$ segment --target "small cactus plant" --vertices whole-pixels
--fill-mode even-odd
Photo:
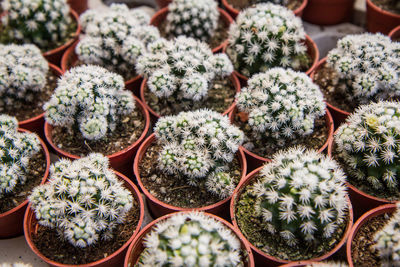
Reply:
[[[57,230],[59,234],[74,246],[83,248],[94,244],[100,240],[108,240],[113,238],[113,231],[118,224],[124,223],[126,215],[133,205],[133,198],[131,192],[124,188],[123,184],[109,168],[108,158],[100,154],[93,153],[88,156],[71,162],[69,159],[63,159],[53,164],[50,169],[50,178],[48,183],[39,186],[35,188],[29,198],[31,205],[39,224]]]
[[[229,31],[227,54],[232,61],[235,69],[245,76],[250,76],[256,73],[265,71],[274,67],[278,67],[291,68],[297,70],[307,69],[309,62],[306,45],[304,43],[306,37],[301,20],[294,15],[293,12],[284,7],[270,3],[262,3],[246,9],[239,13],[235,23],[231,24]]]
[[[192,212],[188,213],[177,213],[166,219],[157,223],[149,233],[144,238],[144,251],[141,253],[137,267],[164,266],[214,266],[237,267],[244,266],[244,260],[241,251],[241,245],[240,241],[232,231],[220,222],[213,218],[205,214],[198,212]]]
[[[42,148],[39,139],[37,135],[33,133],[22,133],[18,132],[18,121],[13,117],[6,115],[0,115],[0,156],[1,160],[0,165],[0,200],[9,194],[11,194],[15,188],[26,183],[27,179],[27,170],[32,158],[40,152]]]
[[[199,181],[206,179],[206,189],[223,199],[232,194],[235,187],[234,180],[227,171],[227,164],[233,160],[236,152],[243,141],[243,133],[236,127],[231,125],[228,118],[216,112],[208,110],[198,110],[191,112],[182,112],[175,116],[167,116],[159,119],[154,129],[158,142],[162,147],[159,158],[159,166],[162,171],[169,174],[186,179],[189,185],[197,185]]]
[[[365,33],[357,35],[349,35],[338,41],[337,47],[329,52],[327,61],[327,65],[335,70],[339,77],[340,86],[335,89],[347,96],[348,101],[355,101],[360,104],[366,104],[374,100],[389,100],[389,98],[398,97],[400,94],[400,43],[396,42],[392,42],[390,38],[379,33],[375,34]]]
[[[123,115],[127,115],[133,111],[135,107],[135,102],[131,92],[124,90],[124,82],[122,76],[108,71],[101,67],[88,65],[74,68],[69,71],[62,76],[54,93],[51,98],[44,106],[46,120],[50,125],[64,127],[74,133],[78,129],[84,138],[90,140],[99,140],[105,138],[107,134],[113,132],[121,121]]]

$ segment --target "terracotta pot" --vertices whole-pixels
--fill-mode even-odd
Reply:
[[[150,24],[159,27],[161,23],[165,20],[168,14],[168,7],[164,7],[155,13],[150,22]],[[218,8],[218,10],[222,19],[227,26],[228,27],[233,21],[233,20],[229,14],[224,10],[220,8]],[[213,53],[221,52],[224,46],[227,42],[227,40],[226,40],[216,47],[212,49]]]
[[[231,219],[235,228],[240,229],[238,225],[236,220],[235,207],[237,201],[240,195],[246,186],[249,185],[252,180],[256,175],[263,167],[259,167],[259,168],[255,170],[248,174],[244,180],[242,180],[234,192],[230,204],[230,211]],[[264,252],[259,249],[249,242],[246,237],[245,237],[253,251],[255,262],[257,266],[277,266],[283,264],[289,263],[292,261],[279,259],[275,257],[271,256]],[[341,240],[332,250],[321,256],[316,258],[310,259],[307,261],[321,261],[331,256],[336,252],[343,246],[347,239],[350,233],[351,228],[353,223],[353,214],[352,205],[348,197],[346,197],[349,204],[349,220],[344,234]]]
[[[139,168],[140,163],[141,165],[142,159],[147,149],[156,139],[154,132],[146,139],[140,147],[134,161],[133,167],[134,173],[138,183],[138,185],[146,197],[149,209],[154,217],[157,218],[170,213],[181,211],[188,211],[192,210],[203,211],[208,212],[214,214],[223,218],[229,218],[229,203],[231,196],[214,204],[198,208],[183,208],[171,205],[163,202],[154,197],[145,187],[142,183]],[[241,166],[241,181],[246,175],[247,169],[247,165],[243,151],[240,147],[237,153],[238,158]]]
[[[308,22],[319,25],[332,25],[350,21],[353,13],[354,0],[310,0],[304,10],[303,19]]]
[[[140,229],[143,221],[144,213],[144,204],[140,192],[130,179],[120,173],[116,172],[114,173],[124,182],[124,186],[131,191],[132,194],[139,205],[140,212],[139,221],[137,226],[134,232],[128,241],[121,247],[116,251],[110,255],[100,260],[91,263],[79,265],[69,265],[56,262],[48,258],[41,253],[35,245],[32,239],[38,228],[38,223],[35,216],[34,212],[31,208],[31,205],[29,205],[25,214],[24,221],[24,225],[25,238],[30,248],[40,259],[44,261],[51,266],[65,267],[69,266],[104,267],[122,266],[124,260],[125,254],[130,244],[136,236]]]
[[[134,143],[122,150],[118,152],[111,155],[107,155],[110,161],[110,166],[114,169],[121,172],[125,173],[129,176],[131,173],[131,168],[135,154],[139,147],[142,142],[146,136],[149,130],[150,124],[150,118],[149,114],[141,102],[137,97],[134,97],[136,105],[142,111],[145,121],[145,127],[140,137]],[[71,154],[56,146],[52,138],[52,131],[53,127],[45,121],[45,126],[44,128],[46,139],[52,148],[59,156],[71,159],[77,159],[81,157],[76,155]]]
[[[392,13],[382,9],[374,4],[371,0],[366,0],[367,7],[366,12],[367,10],[367,30],[373,33],[380,32],[384,34],[388,34],[392,29],[400,25],[400,14]]]
[[[399,26],[395,28],[389,33],[389,37],[393,38],[392,39],[392,40],[395,39],[399,39],[400,37],[400,24]]]
[[[173,0],[155,0],[158,7],[161,9],[168,6],[172,1]]]
[[[223,6],[229,13],[233,19],[237,19],[236,18],[240,11],[232,6],[227,0],[222,0],[221,2]],[[303,0],[302,4],[296,9],[293,11],[296,16],[301,17],[303,16],[303,12],[309,0]]]
[[[357,221],[352,228],[349,237],[348,241],[346,245],[347,260],[349,265],[349,267],[354,267],[351,250],[352,249],[353,241],[358,231],[368,220],[378,216],[382,214],[388,213],[392,213],[396,211],[396,205],[394,204],[386,204],[388,205],[383,205],[375,208],[367,212],[357,220]]]
[[[150,224],[146,225],[140,233],[136,237],[129,247],[125,259],[124,267],[129,267],[135,265],[139,259],[140,255],[144,249],[143,240],[147,233],[149,233],[155,225],[159,222],[169,218],[177,213],[171,213],[173,214],[168,214],[151,222]],[[246,267],[254,267],[254,261],[253,257],[252,252],[248,243],[244,238],[240,232],[229,223],[223,219],[212,214],[205,213],[205,215],[209,216],[222,223],[232,231],[233,231],[240,240],[241,241],[242,249],[246,251],[248,255],[248,261],[243,265]]]
[[[79,42],[79,40],[66,50],[61,59],[61,68],[63,72],[67,72],[70,68],[75,67],[78,60],[77,54],[75,52],[75,48]],[[143,79],[140,75],[138,75],[129,80],[125,81],[125,88],[131,91],[138,97],[140,97],[140,86]]]
[[[68,0],[68,3],[73,10],[74,10],[80,15],[85,11],[88,9],[88,0]]]

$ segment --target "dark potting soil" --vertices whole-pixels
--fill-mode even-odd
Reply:
[[[338,227],[332,239],[328,240],[321,236],[315,238],[320,241],[320,242],[314,246],[309,245],[305,243],[301,243],[295,246],[288,246],[285,242],[279,235],[273,235],[267,231],[262,229],[264,224],[260,218],[256,216],[254,205],[257,197],[249,192],[250,186],[254,184],[259,177],[255,176],[252,180],[240,193],[240,195],[235,205],[235,217],[241,231],[248,241],[259,249],[268,254],[279,259],[294,261],[306,260],[324,255],[333,249],[342,239],[346,229],[348,220]]]
[[[371,0],[374,4],[382,9],[392,13],[399,14],[400,14],[400,2],[397,0]]]
[[[44,226],[38,225],[37,233],[32,233],[32,241],[40,252],[46,257],[59,263],[68,264],[85,264],[100,260],[112,254],[126,243],[130,239],[136,228],[140,217],[140,208],[134,197],[132,209],[128,213],[125,223],[118,225],[114,231],[114,238],[106,241],[100,239],[95,245],[84,248],[75,247],[66,240],[62,240],[56,230]]]
[[[228,78],[224,79],[213,81],[212,89],[211,87],[208,92],[208,97],[203,101],[185,101],[177,100],[173,97],[165,98],[159,98],[149,90],[147,86],[144,91],[144,96],[145,100],[151,109],[161,116],[171,115],[175,115],[182,111],[196,110],[203,108],[207,108],[217,112],[222,113],[228,109],[233,103],[236,92],[233,82]]]
[[[42,92],[38,92],[35,96],[32,102],[28,102],[21,100],[16,103],[12,105],[7,105],[4,109],[0,110],[1,113],[5,113],[10,115],[16,117],[18,121],[22,121],[30,119],[39,115],[43,113],[43,106],[51,97],[57,85],[58,76],[54,74],[50,69],[47,75],[47,82],[45,87]]]
[[[198,208],[214,204],[222,200],[218,196],[208,192],[205,188],[204,182],[200,183],[199,186],[189,186],[183,177],[182,178],[172,175],[168,175],[161,172],[158,167],[158,158],[162,147],[156,143],[152,143],[147,149],[139,165],[139,169],[141,180],[145,188],[149,191],[152,196],[165,203],[182,208]],[[236,185],[238,184],[241,178],[241,170],[239,161],[236,156],[228,167],[230,175],[233,177]]]
[[[263,2],[272,2],[274,1],[252,0],[227,0],[227,2],[235,8],[241,10],[252,5]],[[289,0],[289,3],[285,6],[289,9],[293,11],[300,7],[303,1],[304,0]]]
[[[84,156],[92,152],[98,152],[106,155],[110,155],[125,149],[139,139],[145,127],[145,118],[140,108],[136,107],[134,111],[122,119],[122,123],[118,125],[116,129],[112,133],[107,135],[104,139],[96,141],[85,140],[79,131],[70,133],[66,128],[59,126],[53,127],[51,134],[53,142],[57,147],[74,155]]]
[[[42,148],[41,151],[31,159],[26,173],[27,180],[24,185],[17,185],[15,189],[12,193],[7,195],[0,199],[0,214],[4,213],[16,207],[25,201],[30,194],[33,188],[39,185],[42,180],[46,170],[46,156]]]

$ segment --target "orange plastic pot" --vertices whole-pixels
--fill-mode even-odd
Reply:
[[[354,0],[310,0],[304,10],[303,19],[308,22],[319,25],[332,25],[350,21],[353,13]]]
[[[139,232],[143,222],[144,212],[144,204],[140,192],[130,179],[121,174],[122,173],[114,172],[123,182],[125,187],[130,190],[133,196],[139,205],[140,212],[139,221],[134,232],[128,241],[123,244],[120,248],[110,255],[100,260],[91,263],[79,265],[69,265],[56,262],[48,258],[41,253],[35,245],[32,238],[37,231],[38,227],[39,226],[34,213],[30,205],[29,205],[25,214],[24,221],[24,225],[25,238],[28,245],[33,252],[42,260],[51,266],[64,267],[72,266],[99,267],[107,267],[122,266],[127,249],[130,244]]]
[[[214,214],[223,218],[229,218],[229,203],[231,196],[214,204],[198,208],[183,208],[171,205],[163,202],[154,197],[146,188],[142,183],[139,168],[145,153],[147,149],[152,143],[156,141],[155,133],[153,133],[146,139],[140,147],[134,161],[133,168],[135,176],[137,179],[138,185],[139,187],[146,197],[148,206],[153,216],[157,218],[170,213],[181,211],[188,211],[192,210],[203,211]],[[246,175],[247,169],[247,165],[245,157],[241,147],[240,147],[237,153],[238,158],[241,166],[241,181]]]
[[[261,170],[264,167],[260,167],[247,175],[245,179],[241,181],[241,182],[235,190],[232,197],[230,204],[230,211],[231,219],[235,228],[240,229],[236,220],[236,203],[244,189]],[[256,247],[252,244],[246,239],[249,243],[254,255],[256,266],[278,266],[284,264],[291,263],[291,261],[279,259],[268,254],[262,251]],[[347,198],[349,209],[349,220],[344,234],[340,242],[331,250],[325,254],[319,257],[311,259],[307,261],[321,261],[331,256],[336,252],[344,245],[348,238],[352,227],[353,221],[353,214],[352,205],[348,197]]]
[[[165,20],[169,12],[168,7],[164,7],[155,13],[150,22],[150,24],[159,27],[161,23]],[[220,14],[220,16],[225,24],[229,26],[233,21],[232,17],[224,10],[220,8],[218,8],[218,10]],[[227,42],[227,40],[226,40],[216,47],[212,49],[213,53],[221,52],[224,46]]]
[[[373,33],[380,32],[386,35],[394,28],[400,25],[400,14],[392,13],[382,9],[374,4],[371,0],[366,0],[367,10],[366,8],[367,14],[367,30]]]
[[[400,24],[399,26],[395,28],[389,33],[389,37],[393,38],[392,39],[392,40],[395,39],[396,39],[400,38]]]
[[[169,218],[177,213],[171,213],[173,214],[168,214],[162,217],[155,220],[149,224],[145,227],[143,229],[136,237],[129,247],[125,259],[124,267],[130,267],[135,266],[139,259],[140,255],[143,251],[145,247],[144,248],[143,241],[144,237],[151,231],[156,224]],[[243,251],[246,251],[247,255],[247,262],[243,263],[245,267],[254,267],[254,261],[251,248],[240,232],[229,223],[223,219],[212,214],[205,213],[205,215],[209,216],[218,221],[222,223],[232,231],[234,232],[239,239],[241,243]]]
[[[74,10],[80,15],[85,11],[88,9],[88,0],[68,0],[68,3],[73,10]]]
[[[141,135],[134,143],[122,150],[116,153],[107,156],[109,159],[111,167],[116,170],[129,175],[131,174],[131,167],[136,153],[140,145],[146,136],[149,130],[150,124],[150,117],[148,112],[144,107],[142,103],[138,98],[134,96],[136,105],[141,111],[144,117],[145,121],[145,127]],[[71,159],[77,159],[81,156],[74,155],[67,152],[60,148],[53,142],[52,135],[52,131],[53,127],[46,122],[44,128],[46,139],[52,148],[59,156]]]

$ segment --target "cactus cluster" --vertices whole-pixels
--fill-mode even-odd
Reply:
[[[253,137],[257,140],[269,140],[275,143],[279,146],[284,146],[287,140],[293,140],[312,133],[314,128],[314,121],[325,114],[325,105],[321,91],[306,74],[280,68],[273,68],[264,73],[254,74],[248,81],[248,86],[244,88],[237,94],[236,98],[238,110],[247,113],[249,117],[248,122],[252,130]]]
[[[381,101],[381,102],[361,106],[352,114],[346,120],[347,123],[340,126],[335,136],[336,149],[338,157],[344,162],[346,171],[353,177],[377,192],[385,191],[394,195],[398,193],[399,189],[400,161],[400,102]]]
[[[61,236],[74,246],[83,248],[94,244],[100,240],[107,240],[113,237],[113,231],[118,224],[124,223],[127,214],[133,205],[133,198],[131,192],[124,188],[123,184],[109,168],[108,158],[100,154],[93,153],[88,156],[71,162],[69,159],[63,159],[53,164],[50,169],[50,178],[48,183],[39,186],[35,188],[29,198],[31,205],[39,224],[51,228],[55,228]]]
[[[205,214],[197,212],[192,212],[188,213],[177,213],[166,219],[157,223],[149,233],[144,238],[144,251],[141,253],[137,267],[166,266],[210,266],[239,267],[244,266],[241,250],[241,245],[240,241],[230,229],[215,219]]]
[[[32,43],[36,45],[42,50],[47,50],[51,47],[58,45],[69,37],[70,33],[70,29],[73,22],[69,14],[70,8],[66,0],[3,0],[1,4],[4,12],[4,14],[1,19],[2,29],[2,41],[17,43]]]
[[[271,163],[267,163],[260,172],[257,182],[251,186],[250,192],[256,196],[255,209],[256,214],[262,220],[264,229],[274,235],[280,236],[285,244],[292,246],[299,244],[315,244],[324,240],[330,240],[338,229],[347,219],[348,204],[346,198],[347,194],[345,184],[345,177],[342,171],[334,161],[316,151],[310,150],[300,147],[295,147],[275,154]]]
[[[183,35],[190,37],[206,42],[213,36],[218,24],[219,16],[218,3],[214,0],[204,0],[200,1],[196,0],[174,0],[168,6],[168,14],[166,20],[166,31],[168,35],[175,36]]]
[[[196,185],[202,180],[206,179],[205,185],[208,191],[217,195],[221,198],[225,198],[232,194],[235,187],[234,181],[228,171],[228,163],[232,161],[239,147],[243,141],[243,133],[236,127],[231,125],[228,118],[216,112],[204,109],[191,112],[182,112],[175,116],[167,116],[159,119],[154,130],[158,141],[162,146],[159,158],[159,167],[165,173],[182,177],[187,181],[189,185]]]
[[[24,133],[18,132],[18,121],[13,117],[6,115],[0,115],[0,195],[0,200],[8,194],[12,193],[15,188],[26,183],[28,178],[26,173],[32,158],[40,152],[42,148],[39,140],[36,134],[32,133]]]
[[[9,106],[17,107],[21,105],[21,101],[28,102],[32,102],[35,96],[41,92],[45,87],[47,81],[46,78],[49,68],[48,64],[41,52],[36,46],[28,44],[24,45],[19,45],[11,44],[9,45],[0,45],[0,111]]]
[[[135,102],[132,93],[124,89],[124,79],[119,75],[111,72],[101,67],[89,65],[74,68],[63,75],[59,81],[54,93],[51,98],[44,106],[46,120],[50,125],[64,127],[73,131],[79,130],[84,138],[90,140],[99,140],[105,138],[107,134],[113,132],[121,121],[122,117],[132,112],[135,107]]]
[[[109,70],[120,74],[127,78],[134,73],[134,66],[138,57],[143,54],[146,49],[147,44],[161,38],[157,28],[149,25],[150,18],[145,11],[139,10],[129,10],[127,6],[123,4],[112,4],[110,8],[107,12],[95,10],[89,10],[81,15],[82,28],[85,34],[78,44],[75,49],[77,55],[80,60],[87,64],[92,64],[101,66]]]
[[[246,9],[239,13],[235,23],[231,24],[229,31],[227,54],[232,61],[235,69],[245,76],[250,76],[256,73],[265,71],[273,67],[278,67],[291,68],[297,70],[301,70],[307,67],[309,63],[306,46],[304,43],[306,35],[302,25],[301,19],[297,18],[292,11],[284,7],[270,3],[262,3]]]
[[[360,104],[366,104],[372,100],[389,100],[389,98],[400,96],[400,42],[392,42],[390,38],[379,33],[375,34],[367,33],[356,35],[349,35],[338,41],[337,47],[329,52],[327,61],[327,65],[335,70],[339,78],[340,84],[336,89],[347,97],[348,101],[355,101]]]

